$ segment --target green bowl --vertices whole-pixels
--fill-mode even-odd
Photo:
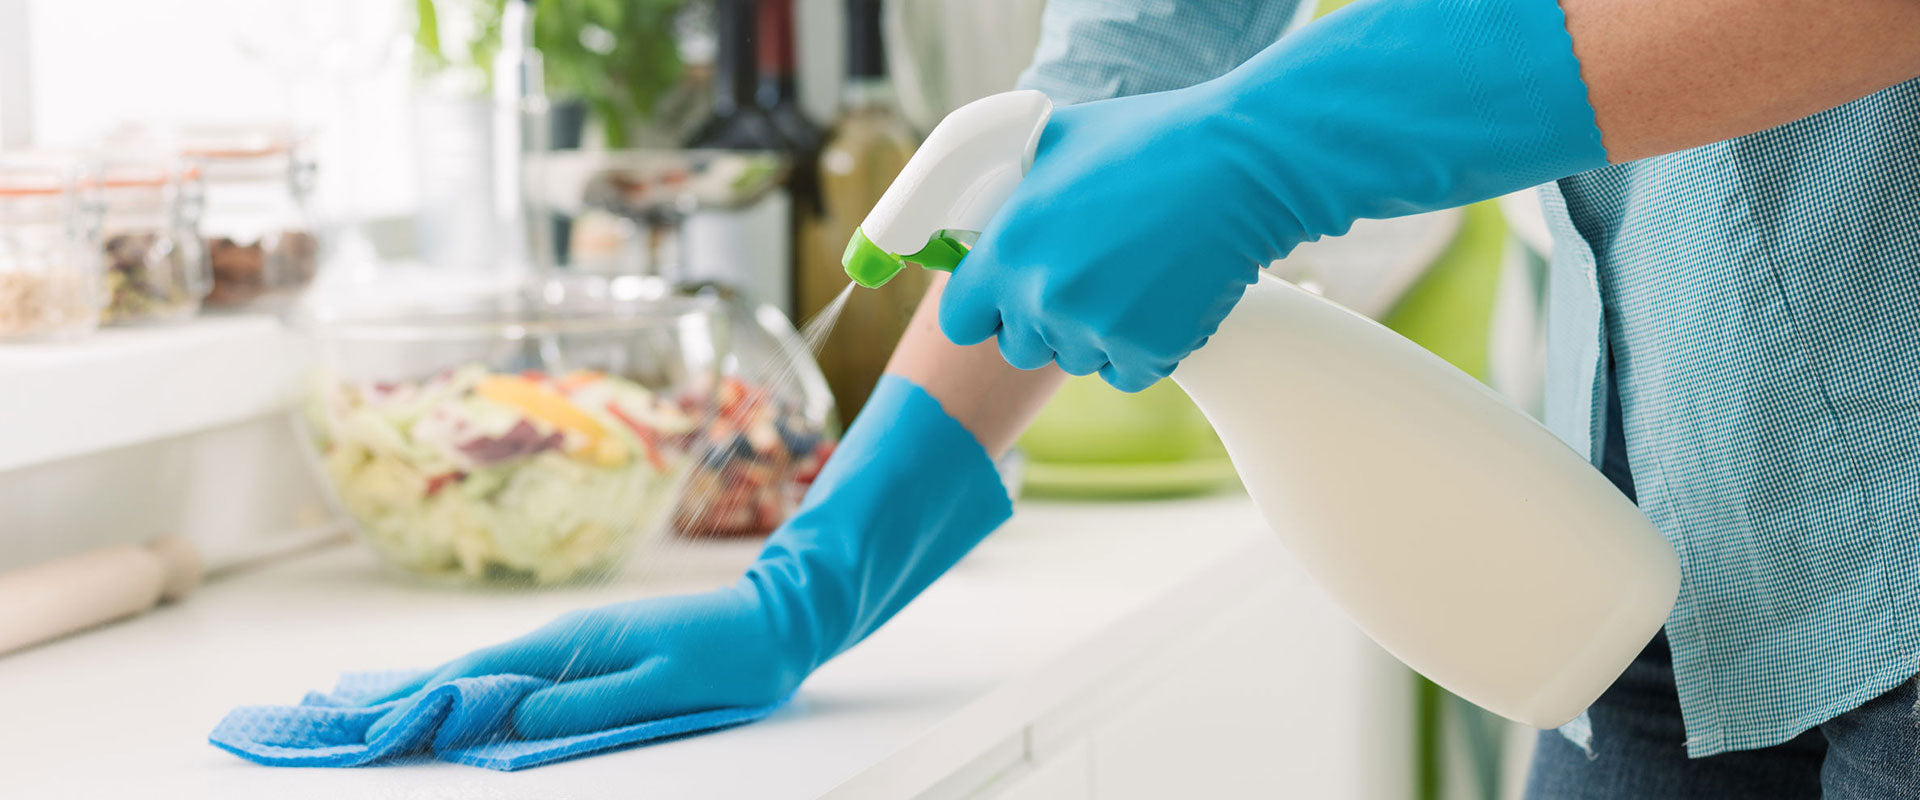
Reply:
[[[1019,444],[1029,460],[1024,488],[1033,495],[1063,497],[1166,496],[1210,491],[1233,483],[1236,477],[1222,444],[1203,415],[1175,383],[1164,380],[1139,393],[1127,394],[1113,389],[1095,376],[1071,378],[1024,434]]]

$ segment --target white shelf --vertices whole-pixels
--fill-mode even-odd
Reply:
[[[308,347],[275,317],[262,315],[208,317],[174,326],[103,330],[80,340],[0,346],[0,416],[8,431],[0,440],[0,471],[35,465],[231,424],[284,410],[297,396],[310,360]]]

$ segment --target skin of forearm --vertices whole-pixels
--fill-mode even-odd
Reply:
[[[1610,160],[1618,163],[1721,141],[1794,121],[1920,75],[1920,0],[1559,0]]]
[[[1008,366],[992,340],[973,346],[956,346],[943,335],[938,324],[938,307],[947,276],[938,274],[890,359],[886,371],[914,382],[940,402],[944,410],[971,433],[995,459],[1008,450],[1068,376],[1055,366],[1029,371]]]

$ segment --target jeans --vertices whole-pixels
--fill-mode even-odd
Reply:
[[[1684,733],[1665,634],[1657,637],[1590,709],[1593,731],[1593,758],[1555,731],[1541,732],[1526,786],[1527,800],[1641,800],[1821,798],[1828,800],[1899,800],[1920,797],[1920,680],[1910,681],[1787,742],[1769,748],[1688,759],[1683,749]]]
[[[1555,731],[1541,732],[1526,786],[1527,800],[1638,800],[1820,798],[1831,800],[1920,800],[1920,677],[1774,747],[1688,759],[1683,748],[1685,737],[1668,645],[1663,633],[1655,638],[1591,708],[1593,758]],[[1631,500],[1636,496],[1622,431],[1618,394],[1609,375],[1608,420],[1601,470]]]

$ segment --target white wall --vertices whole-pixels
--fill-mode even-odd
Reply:
[[[393,214],[412,207],[413,181],[406,164],[408,67],[405,5],[397,0],[330,0],[321,3],[275,0],[0,0],[0,27],[5,27],[9,5],[25,12],[25,56],[11,64],[0,54],[0,73],[17,80],[19,65],[27,68],[32,143],[52,147],[83,146],[114,127],[131,121],[159,126],[289,122],[313,128],[322,165],[319,203],[325,212],[354,207],[376,214]],[[8,52],[8,34],[0,31],[0,53]]]
[[[31,133],[27,109],[31,102],[26,66],[28,58],[26,20],[28,0],[0,0],[0,150],[24,145]]]
[[[411,3],[393,0],[0,0],[0,148],[83,146],[118,125],[134,122],[165,126],[293,121],[314,130],[321,164],[319,206],[333,218],[352,210],[369,217],[411,214],[419,198],[408,146],[412,136],[410,43]],[[844,0],[796,0],[802,103],[818,121],[830,120],[837,105],[844,54]],[[1002,1],[997,7],[1020,8],[1022,36],[1029,36],[1039,0]],[[894,0],[894,8],[946,2],[942,0]]]

